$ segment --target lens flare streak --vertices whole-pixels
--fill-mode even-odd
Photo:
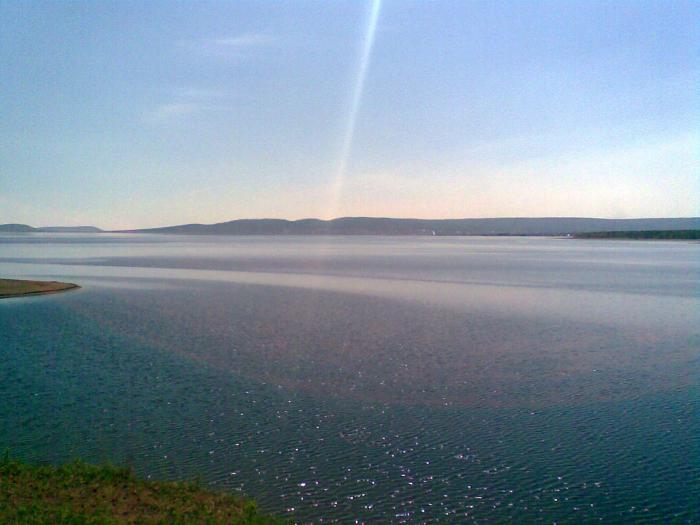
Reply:
[[[332,182],[327,218],[337,218],[347,174],[347,168],[353,142],[358,114],[361,102],[375,38],[378,19],[381,7],[381,0],[372,0],[369,6],[369,12],[359,61],[357,74],[350,105],[347,122],[341,146],[339,159]]]

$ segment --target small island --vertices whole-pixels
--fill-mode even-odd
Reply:
[[[30,295],[47,294],[60,292],[80,288],[77,284],[52,281],[19,280],[7,279],[0,279],[0,299],[4,298],[19,297]]]

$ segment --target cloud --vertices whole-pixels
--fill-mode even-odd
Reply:
[[[268,44],[271,42],[271,38],[267,35],[258,33],[259,34],[253,34],[249,33],[233,37],[227,37],[207,40],[209,42],[221,46],[233,48],[238,48],[255,47]]]
[[[178,99],[201,100],[210,100],[227,98],[228,94],[225,90],[221,89],[197,87],[188,86],[190,87],[176,87],[171,90],[174,97]]]
[[[231,98],[224,90],[212,88],[187,86],[189,87],[177,87],[169,90],[167,100],[144,114],[143,121],[150,124],[168,123],[190,118],[206,113],[219,113],[232,111]]]
[[[195,102],[169,102],[160,105],[147,113],[144,118],[145,121],[151,123],[157,123],[175,120],[202,112],[206,107],[199,103]]]
[[[246,33],[241,35],[219,37],[215,38],[206,38],[195,42],[190,46],[194,51],[205,54],[226,57],[241,57],[249,55],[252,50],[268,46],[274,42],[273,38],[269,35],[262,33]]]
[[[175,103],[171,103],[163,104],[154,110],[153,116],[160,119],[164,119],[189,115],[199,112],[202,108],[201,104],[193,103],[187,103],[177,102]]]

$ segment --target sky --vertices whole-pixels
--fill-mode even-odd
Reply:
[[[213,2],[106,1],[36,2],[1,0],[0,5],[0,222],[35,225],[93,225],[110,229],[221,222],[241,218],[287,218],[361,216],[436,218],[559,216],[626,218],[700,216],[700,1],[418,1],[400,0]]]

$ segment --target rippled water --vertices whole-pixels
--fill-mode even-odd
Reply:
[[[31,460],[63,461],[74,457],[130,464],[143,475],[161,478],[197,477],[214,487],[241,491],[257,498],[263,507],[301,522],[562,522],[700,522],[700,244],[517,238],[211,237],[29,234],[0,236],[0,276],[77,281],[83,289],[59,295],[0,301],[0,447]]]

